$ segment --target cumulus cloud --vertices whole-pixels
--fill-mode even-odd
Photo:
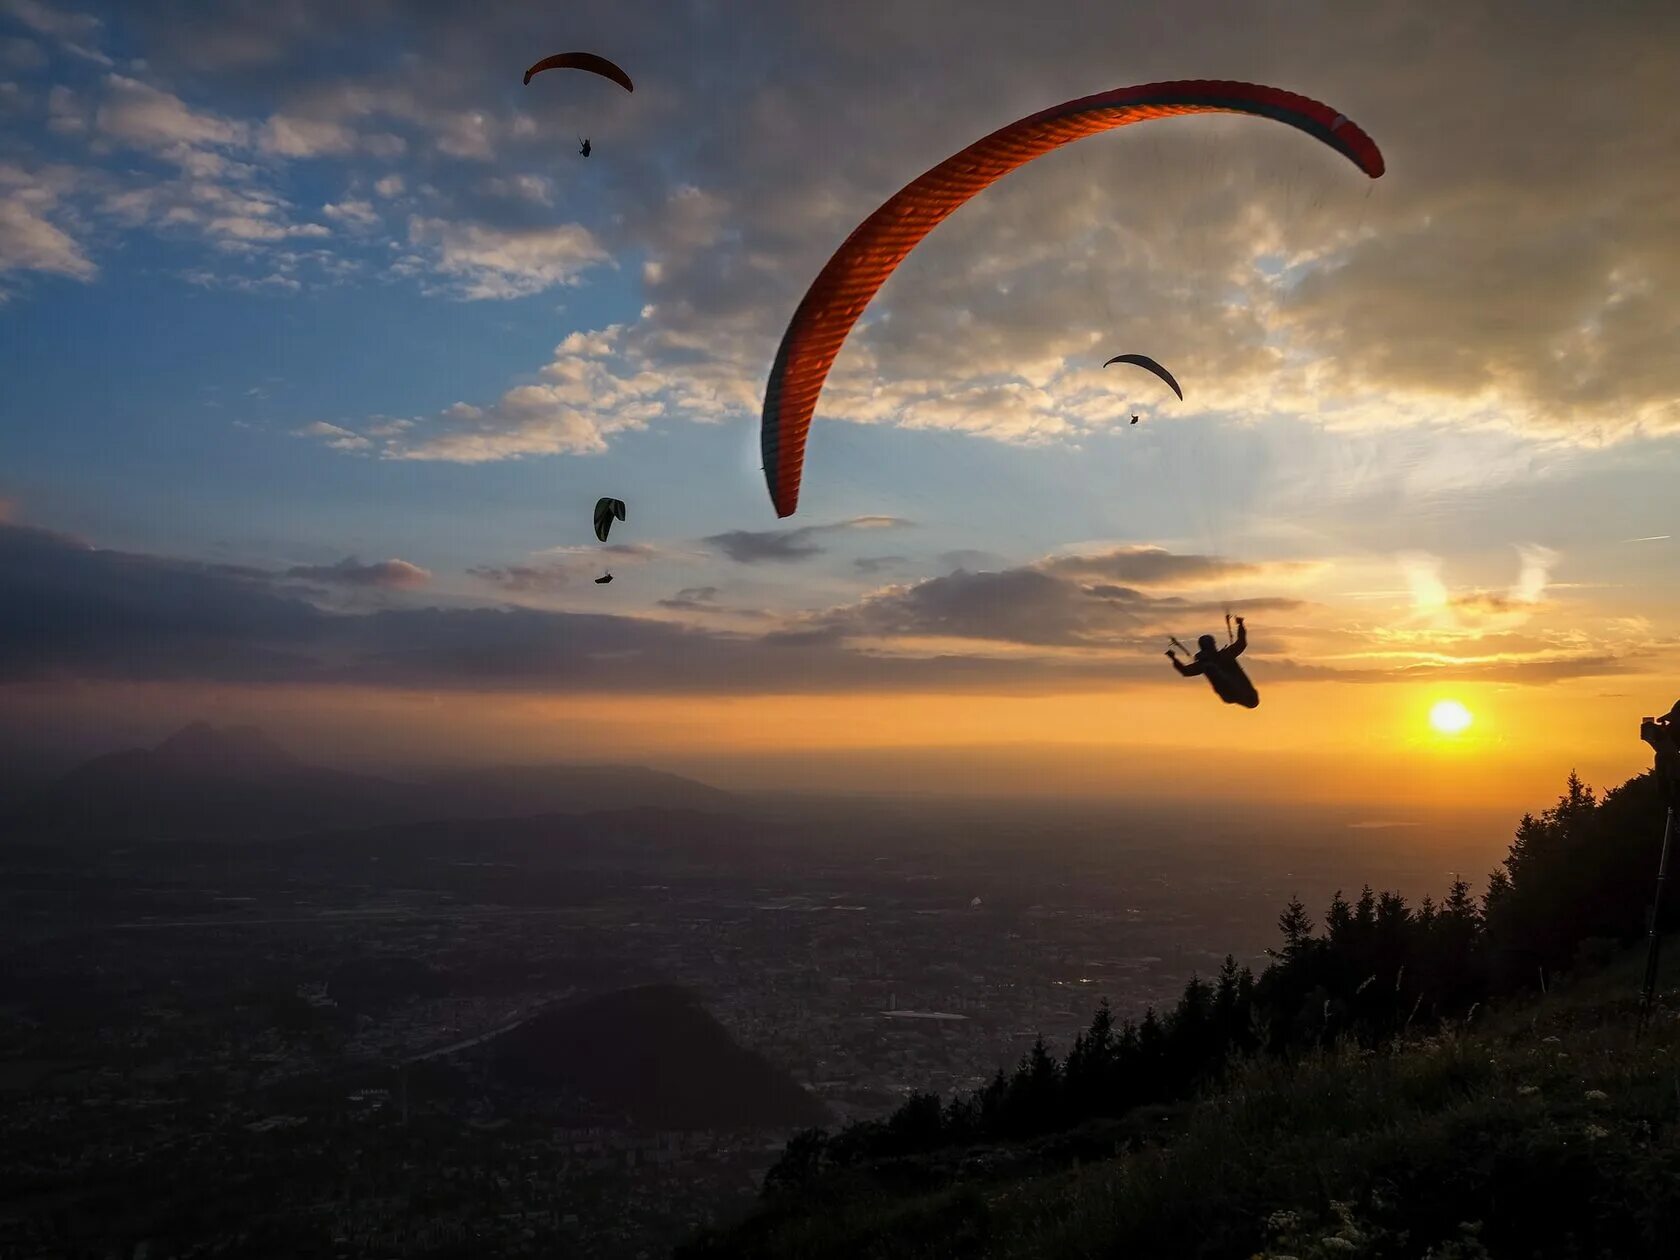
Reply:
[[[609,261],[609,256],[589,230],[578,223],[503,229],[484,224],[453,222],[416,216],[409,221],[410,244],[434,257],[436,270],[456,281],[458,294],[472,300],[516,298],[574,282],[584,271]]]
[[[1042,568],[1055,574],[1082,579],[1107,581],[1142,587],[1189,587],[1228,583],[1240,579],[1265,578],[1271,580],[1309,577],[1323,569],[1323,565],[1303,562],[1248,563],[1210,555],[1173,553],[1157,546],[1127,545],[1097,553],[1060,556],[1043,562]]]
[[[820,536],[850,531],[905,527],[911,523],[895,517],[873,515],[828,524],[767,531],[735,530],[709,536],[701,540],[706,545],[720,552],[736,563],[793,562],[805,560],[824,553],[825,548],[813,541]]]
[[[1092,372],[1107,352],[1136,343],[1169,345],[1193,413],[1294,416],[1336,426],[1407,425],[1430,419],[1592,442],[1679,424],[1680,368],[1662,349],[1680,328],[1676,251],[1661,208],[1673,203],[1676,121],[1666,103],[1680,42],[1675,13],[1546,3],[1465,5],[1426,27],[1363,9],[1269,15],[1264,50],[1253,41],[1251,9],[1215,3],[1192,25],[1197,68],[1306,86],[1363,122],[1390,153],[1391,175],[1372,185],[1300,136],[1267,122],[1211,119],[1149,127],[1081,144],[992,189],[919,246],[854,334],[822,398],[820,418],[958,430],[1014,443],[1069,443],[1163,403],[1156,384]],[[670,98],[614,151],[622,217],[587,229],[610,252],[644,255],[645,313],[625,329],[613,372],[660,378],[665,413],[706,419],[752,415],[781,324],[829,251],[870,208],[931,160],[974,138],[977,116],[1000,122],[1045,104],[1046,67],[1081,89],[1110,85],[1114,42],[1136,49],[1126,74],[1141,79],[1182,74],[1191,31],[1167,5],[1130,6],[1024,34],[999,2],[925,5],[908,18],[874,2],[848,7],[846,20],[757,6],[754,38],[767,48],[815,38],[833,55],[810,59],[799,82],[749,80],[736,98],[687,118],[679,157],[659,144],[660,128],[690,100],[692,49],[707,38],[677,14],[644,35]],[[462,292],[500,297],[567,280],[577,263],[504,259],[487,267],[457,258]],[[863,51],[889,25],[899,46],[942,48],[960,26],[974,71],[942,62],[935,104],[925,102],[933,54],[909,51],[882,66]],[[1594,105],[1541,127],[1560,80],[1594,84]],[[1535,196],[1537,171],[1574,171],[1570,197]],[[547,130],[489,120],[501,143],[537,143]],[[1116,214],[1115,188],[1149,186]],[[908,107],[924,125],[898,125]],[[1158,35],[1138,49],[1139,25]],[[1387,53],[1407,48],[1403,70]]]
[[[294,435],[318,439],[331,448],[344,451],[361,451],[369,449],[374,445],[371,439],[339,426],[319,420],[294,431]]]
[[[994,572],[964,570],[877,592],[854,604],[830,610],[807,619],[800,631],[844,638],[975,639],[1030,646],[1115,647],[1134,642],[1140,634],[1161,632],[1188,619],[1219,617],[1223,612],[1286,611],[1302,606],[1298,600],[1276,597],[1213,602],[1154,595],[1131,587],[1082,581],[1059,572],[1054,561],[1039,566],[1021,566]]]
[[[430,582],[432,575],[428,570],[403,560],[394,558],[379,562],[364,564],[354,557],[347,557],[331,565],[296,565],[285,572],[288,577],[348,587],[393,590],[410,590],[422,588]]]
[[[328,203],[322,207],[322,212],[327,218],[345,225],[352,229],[363,229],[377,226],[380,221],[379,214],[373,205],[367,201],[352,198],[338,203]]]
[[[31,271],[56,274],[88,282],[97,275],[97,268],[76,240],[48,217],[58,208],[69,178],[65,172],[52,170],[32,172],[0,163],[0,274],[10,271]]]
[[[269,117],[259,133],[259,144],[264,151],[286,157],[305,158],[333,155],[340,156],[354,152],[357,146],[355,133],[337,122],[287,117],[281,114]]]
[[[95,125],[102,135],[137,148],[168,152],[211,146],[234,146],[244,141],[245,129],[240,125],[209,112],[194,110],[179,98],[141,81],[112,73],[105,79],[106,94],[95,115]]]
[[[540,382],[513,387],[490,407],[458,402],[434,416],[398,422],[384,420],[368,425],[359,433],[331,425],[312,425],[302,432],[340,450],[367,450],[377,445],[383,458],[470,464],[552,454],[597,454],[607,449],[609,435],[645,426],[665,413],[658,380],[613,370],[617,329],[608,329],[594,334],[569,336],[557,349]]]

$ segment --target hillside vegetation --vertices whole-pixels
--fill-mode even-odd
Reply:
[[[1671,1257],[1680,1253],[1680,1011],[1666,992],[1642,1037],[1635,1029],[1643,932],[1663,813],[1646,776],[1599,797],[1572,776],[1556,807],[1520,822],[1510,852],[1479,900],[1458,880],[1439,905],[1426,897],[1414,910],[1397,891],[1333,899],[1321,932],[1298,901],[1280,915],[1281,948],[1258,978],[1230,961],[1212,984],[1193,977],[1175,1010],[1117,1024],[1104,1006],[1064,1057],[1043,1046],[968,1098],[913,1097],[888,1119],[799,1135],[766,1181],[764,1209],[750,1221],[694,1240],[684,1257],[1161,1256],[1278,1260],[1326,1257]]]

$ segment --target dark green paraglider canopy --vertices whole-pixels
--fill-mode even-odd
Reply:
[[[1184,394],[1174,376],[1162,365],[1148,356],[1140,354],[1122,354],[1110,359],[1104,364],[1105,368],[1116,363],[1125,363],[1141,367],[1153,373],[1170,387],[1182,402]]]
[[[622,521],[626,519],[626,509],[623,501],[608,497],[601,497],[594,508],[593,518],[594,530],[599,541],[603,542],[607,541],[612,521],[616,519]]]

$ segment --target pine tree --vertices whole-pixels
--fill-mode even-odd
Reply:
[[[1279,916],[1278,927],[1284,938],[1285,945],[1281,955],[1287,961],[1292,961],[1302,953],[1309,943],[1314,926],[1298,896],[1293,895],[1284,912]]]
[[[1376,899],[1370,884],[1364,884],[1355,911],[1355,923],[1364,940],[1368,942],[1375,923]]]
[[[1348,943],[1353,920],[1352,909],[1339,888],[1335,893],[1326,914],[1326,940],[1333,947],[1345,947]]]

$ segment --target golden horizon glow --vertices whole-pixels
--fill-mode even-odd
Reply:
[[[73,697],[51,688],[11,689],[19,715],[76,729],[105,729],[109,748],[152,743],[193,717],[221,725],[255,723],[309,761],[379,772],[394,764],[632,762],[688,774],[726,788],[860,792],[949,792],[1144,799],[1159,796],[1357,804],[1362,809],[1399,805],[1485,809],[1517,814],[1551,804],[1571,768],[1595,785],[1614,785],[1646,768],[1647,751],[1628,722],[1672,690],[1672,678],[1622,678],[1615,693],[1589,678],[1534,688],[1464,683],[1452,695],[1477,716],[1472,728],[1447,738],[1421,720],[1443,692],[1414,683],[1281,682],[1264,688],[1260,710],[1239,710],[1177,679],[1104,691],[1018,696],[944,694],[616,696],[302,688],[191,687],[153,684],[82,688]]]
[[[1454,736],[1462,733],[1472,725],[1474,717],[1467,707],[1455,699],[1443,699],[1433,705],[1429,714],[1429,721],[1432,728],[1441,735]]]

